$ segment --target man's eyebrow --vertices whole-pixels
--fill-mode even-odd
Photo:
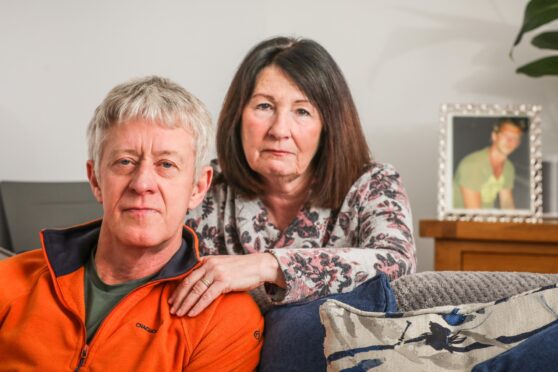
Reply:
[[[154,155],[159,157],[160,156],[175,156],[182,160],[182,156],[181,155],[178,151],[168,150],[162,150],[160,151],[154,152]]]
[[[114,149],[109,155],[114,156],[122,154],[132,155],[133,156],[140,157],[141,155],[139,152],[133,149]],[[178,151],[170,150],[163,150],[155,152],[153,154],[158,157],[165,156],[174,156],[180,159],[181,160],[183,160],[182,157]]]
[[[136,150],[132,149],[124,149],[120,148],[122,149],[115,149],[110,152],[110,156],[115,156],[121,154],[126,154],[135,156],[139,156],[139,154]]]

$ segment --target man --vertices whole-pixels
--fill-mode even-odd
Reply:
[[[258,307],[246,293],[225,294],[195,318],[170,315],[168,298],[183,278],[200,265],[197,236],[183,222],[187,209],[196,207],[202,200],[212,179],[212,169],[205,163],[210,133],[210,117],[202,103],[181,87],[164,78],[148,77],[114,87],[96,111],[88,129],[89,158],[87,172],[92,191],[103,207],[103,219],[64,230],[46,230],[41,233],[42,248],[0,262],[0,370],[118,370],[143,371],[254,370],[258,363],[263,323]],[[198,286],[211,284],[206,280],[198,282]]]
[[[506,118],[499,121],[494,127],[491,135],[492,143],[490,147],[474,152],[461,160],[455,173],[453,185],[453,208],[481,209],[486,208],[494,208],[496,197],[498,197],[500,208],[505,209],[515,209],[513,194],[515,171],[514,165],[508,160],[508,156],[520,145],[524,128],[523,123],[516,119]]]

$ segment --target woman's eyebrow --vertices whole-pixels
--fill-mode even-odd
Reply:
[[[271,101],[275,101],[275,98],[271,95],[264,93],[259,93],[257,92],[253,94],[251,98],[260,97],[266,98],[267,99]],[[308,99],[304,98],[300,99],[298,99],[293,102],[296,103],[307,103],[311,104],[311,103]]]
[[[251,98],[260,97],[266,98],[267,99],[273,101],[275,100],[273,96],[268,94],[262,93],[257,93],[257,92],[253,94]]]

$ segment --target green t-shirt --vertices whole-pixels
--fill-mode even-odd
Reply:
[[[461,160],[454,175],[453,186],[453,208],[464,208],[464,205],[460,188],[461,186],[481,193],[481,207],[487,209],[493,208],[496,198],[501,190],[506,189],[513,189],[515,174],[515,170],[513,164],[508,160],[505,161],[503,171],[500,177],[496,178],[493,173],[489,158],[489,148],[485,148],[468,155]]]
[[[87,342],[90,342],[101,323],[104,319],[117,304],[121,299],[136,288],[148,282],[155,274],[135,280],[115,285],[107,285],[100,279],[97,273],[94,259],[95,249],[85,266],[85,277],[84,284],[86,317],[86,328]]]

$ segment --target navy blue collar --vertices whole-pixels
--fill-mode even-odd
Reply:
[[[72,273],[84,266],[91,254],[91,250],[96,246],[99,236],[102,220],[97,220],[90,223],[76,226],[65,229],[48,229],[41,232],[44,250],[56,276],[60,276]],[[198,263],[197,252],[198,247],[196,245],[197,239],[190,230],[183,228],[181,247],[161,270],[152,280],[159,280],[179,276],[190,270],[194,266]]]

